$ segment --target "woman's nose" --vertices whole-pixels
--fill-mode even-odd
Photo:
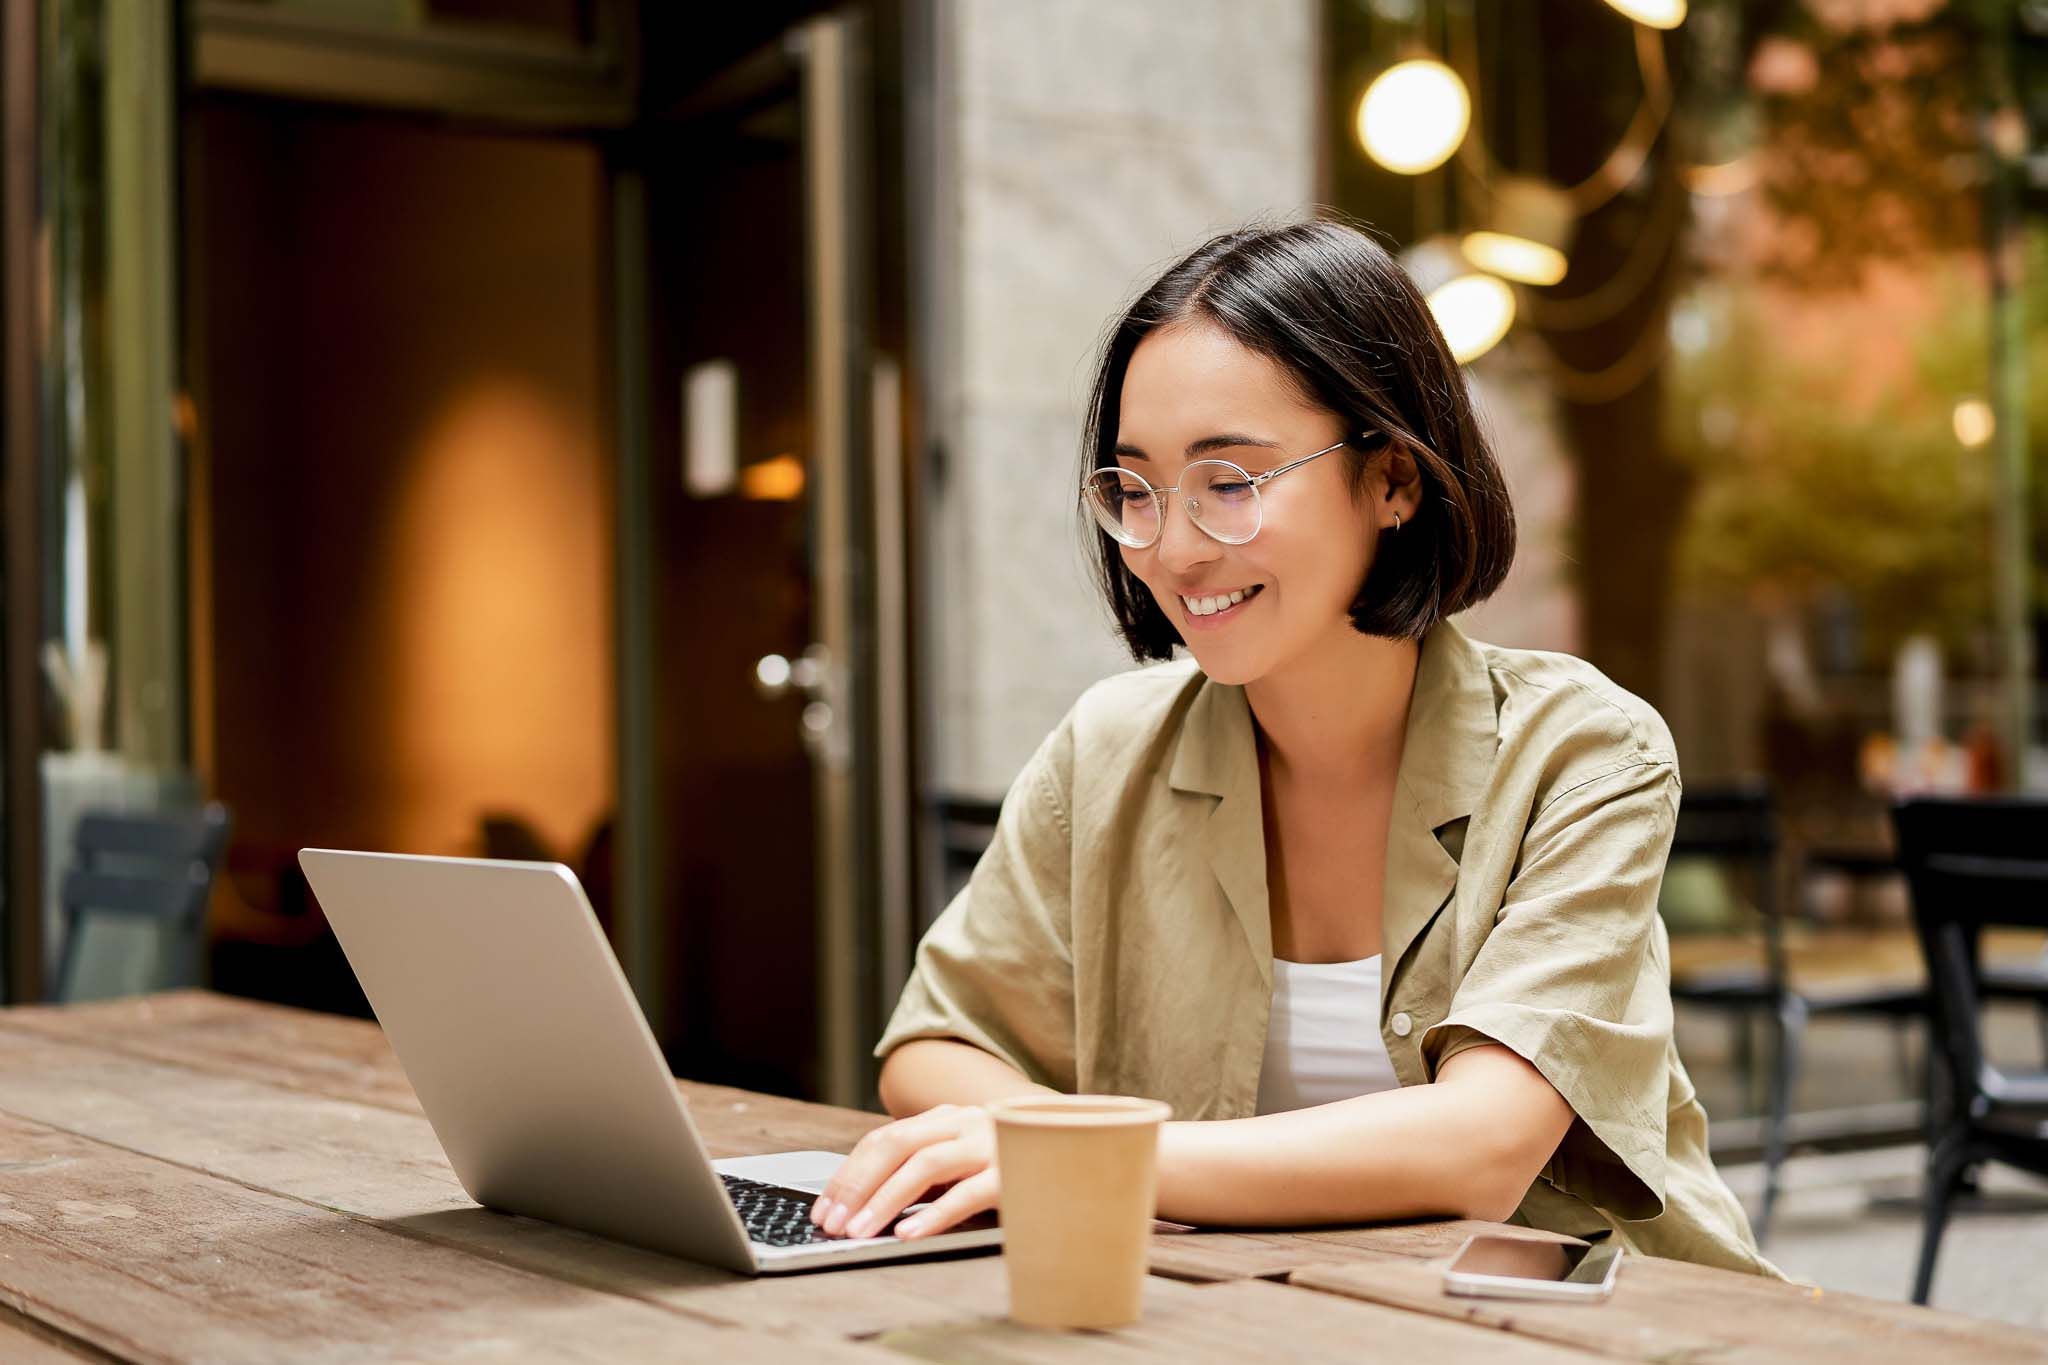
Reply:
[[[1215,558],[1220,551],[1219,544],[1195,525],[1186,496],[1174,495],[1171,506],[1166,510],[1158,547],[1161,566],[1172,574],[1181,575],[1188,569]]]

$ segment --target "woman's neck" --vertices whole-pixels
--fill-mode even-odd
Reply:
[[[1326,645],[1247,685],[1246,693],[1270,770],[1294,781],[1353,787],[1391,780],[1398,767],[1420,651],[1418,642],[1361,635],[1347,627]]]

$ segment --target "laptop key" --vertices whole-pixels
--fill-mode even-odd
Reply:
[[[810,1221],[809,1213],[816,1196],[787,1188],[720,1174],[727,1192],[751,1240],[775,1247],[788,1247],[835,1240]]]

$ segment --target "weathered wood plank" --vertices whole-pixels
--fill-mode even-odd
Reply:
[[[817,1329],[854,1337],[915,1325],[1003,1315],[1007,1298],[999,1263],[993,1258],[869,1267],[819,1275],[751,1281],[543,1223],[479,1210],[462,1192],[424,1118],[209,1072],[194,1072],[41,1034],[0,1028],[0,1111],[325,1209],[368,1219],[391,1231],[727,1324]],[[1225,1279],[1284,1270],[1340,1257],[1389,1255],[1335,1240],[1384,1232],[1398,1244],[1427,1234],[1408,1227],[1261,1237],[1222,1235],[1215,1256],[1201,1256],[1202,1234],[1168,1234],[1156,1239],[1185,1278]]]
[[[1402,1258],[1392,1253],[1307,1240],[1288,1233],[1197,1232],[1186,1234],[1155,1233],[1149,1253],[1149,1267],[1151,1274],[1197,1283],[1256,1278],[1281,1278],[1294,1269],[1355,1260],[1374,1261]]]
[[[25,1006],[0,1013],[0,1025],[196,1070],[246,1077],[279,1087],[414,1114],[422,1110],[382,1032],[374,1023],[196,991],[59,1007]],[[708,1144],[717,1156],[797,1149],[848,1150],[863,1134],[887,1120],[878,1115],[696,1082],[677,1081]]]
[[[181,1182],[205,1179],[196,1171],[217,1172],[250,1200],[305,1200],[310,1215],[333,1210],[370,1220],[363,1227],[388,1236],[378,1253],[383,1272],[396,1277],[446,1272],[412,1262],[430,1254],[467,1253],[500,1269],[532,1271],[555,1282],[642,1301],[651,1309],[746,1331],[856,1338],[919,1328],[918,1352],[950,1351],[954,1335],[978,1352],[987,1333],[1003,1336],[1008,1291],[999,1259],[987,1257],[858,1268],[823,1275],[752,1280],[611,1244],[560,1228],[477,1209],[462,1197],[421,1119],[222,1076],[192,1073],[51,1039],[0,1035],[0,1108],[47,1116],[101,1141],[135,1167],[162,1169]],[[1385,1323],[1361,1319],[1348,1304],[1353,1324],[1383,1340],[1409,1320],[1384,1309]],[[136,1203],[99,1174],[90,1186],[94,1203]],[[1440,1356],[1444,1325],[1422,1321],[1417,1344]],[[1164,1315],[1162,1331],[1194,1331],[1183,1308]],[[1153,1293],[1171,1307],[1176,1286],[1161,1279]],[[390,1233],[430,1243],[413,1252],[394,1244]],[[19,1288],[0,1261],[0,1296]],[[367,1252],[354,1273],[370,1274]]]
[[[1275,1229],[1222,1232],[1160,1233],[1153,1238],[1151,1272],[1184,1280],[1209,1281],[1243,1278],[1279,1278],[1299,1268],[1348,1262],[1411,1261],[1449,1254],[1473,1233],[1509,1231],[1544,1238],[1552,1235],[1474,1220],[1451,1220],[1349,1228]]]
[[[336,1100],[213,1072],[194,1073],[88,1043],[10,1029],[8,1016],[0,1015],[0,1110],[341,1212],[393,1222],[416,1234],[583,1283],[632,1284],[658,1296],[676,1288],[676,1263],[573,1232],[478,1210],[462,1192],[425,1120],[379,1107]],[[1283,1275],[1291,1269],[1346,1259],[1439,1255],[1485,1223],[1243,1233],[1166,1233],[1155,1238],[1152,1265],[1157,1273],[1198,1281]],[[802,1145],[797,1134],[771,1120],[715,1149],[767,1150]],[[873,1302],[856,1295],[854,1330],[874,1324]],[[777,1292],[839,1300],[830,1290]]]
[[[938,1359],[1063,1359],[1109,1349],[1118,1359],[1153,1349],[1136,1339],[1047,1337],[1000,1323],[1006,1300],[1000,1262],[989,1258],[865,1268],[756,1282],[490,1211],[468,1203],[373,1024],[192,993],[65,1009],[0,1012],[0,1108],[249,1188],[246,1193],[298,1202],[308,1214],[372,1221],[361,1226],[420,1252],[483,1259],[574,1289],[641,1300],[639,1306],[690,1326],[694,1321],[844,1337],[883,1335],[895,1350]],[[1186,1281],[1234,1281],[1239,1289],[1295,1295],[1309,1304],[1311,1287],[1460,1335],[1414,1354],[1458,1356],[1536,1340],[1632,1358],[1653,1352],[1772,1359],[1850,1353],[1879,1360],[1970,1355],[1987,1359],[2045,1359],[2041,1334],[1837,1294],[1799,1301],[1801,1290],[1671,1262],[1633,1261],[1623,1276],[1630,1293],[1596,1309],[1445,1299],[1430,1261],[1490,1224],[1437,1222],[1360,1229],[1180,1233],[1155,1238],[1154,1269]],[[719,1155],[810,1146],[845,1148],[878,1117],[711,1087],[683,1085],[708,1142]],[[1269,1350],[1294,1319],[1287,1299],[1257,1329],[1268,1350],[1238,1342],[1228,1349],[1257,1359]],[[1212,1359],[1223,1331],[1193,1330],[1176,1355]],[[1213,1293],[1233,1285],[1151,1283],[1147,1291],[1169,1304],[1179,1292]],[[1298,1288],[1287,1289],[1250,1278],[1289,1275]],[[1382,1347],[1390,1338],[1375,1328],[1368,1335]]]
[[[850,1151],[863,1135],[887,1122],[886,1116],[678,1079],[677,1086],[689,1102],[693,1118],[713,1156],[743,1155],[794,1150]]]
[[[378,1226],[13,1118],[0,1118],[0,1304],[125,1361],[271,1362],[287,1358],[339,1363],[373,1359],[493,1361],[632,1359],[778,1361],[798,1356],[850,1361],[887,1359],[875,1349],[806,1332],[801,1339],[712,1324],[386,1231]]]
[[[103,1365],[120,1359],[66,1337],[33,1318],[25,1316],[0,1303],[0,1360],[10,1365],[81,1365],[81,1361]]]
[[[730,1324],[772,1324],[858,1336],[900,1326],[1005,1310],[1004,1288],[996,1258],[891,1265],[754,1281],[552,1225],[480,1209],[463,1194],[425,1119],[211,1073],[196,1073],[56,1039],[0,1029],[0,1110],[133,1152],[377,1223],[388,1230],[554,1277]]]
[[[247,1076],[284,1087],[418,1114],[418,1102],[380,1029],[374,1023],[234,998],[203,991],[179,992],[62,1006],[20,1006],[0,1014],[7,1027],[82,1042],[191,1069]]]
[[[584,1284],[637,1294],[682,1283],[722,1283],[733,1276],[552,1225],[481,1209],[465,1195],[424,1117],[279,1088],[229,1075],[184,1071],[147,1060],[0,1028],[0,1111],[142,1155],[339,1213],[377,1221],[398,1232]]]
[[[1855,1360],[1860,1365],[1951,1360],[1982,1362],[2048,1362],[2048,1335],[2012,1326],[1657,1258],[1635,1257],[1625,1261],[1612,1298],[1595,1306],[1450,1297],[1442,1289],[1443,1260],[1367,1266],[1351,1264],[1302,1269],[1289,1275],[1290,1284],[1353,1297],[1623,1359],[1810,1362],[1817,1360]]]
[[[1037,1365],[1041,1362],[1164,1360],[1232,1365],[1281,1359],[1349,1365],[1372,1359],[1503,1365],[1556,1365],[1581,1359],[1580,1354],[1537,1341],[1478,1331],[1391,1308],[1372,1314],[1327,1311],[1337,1296],[1316,1296],[1255,1279],[1199,1286],[1154,1278],[1148,1282],[1143,1320],[1133,1326],[1106,1333],[1061,1333],[1023,1327],[1000,1320],[896,1330],[877,1338],[881,1345],[919,1359],[959,1365]]]
[[[264,1190],[368,1217],[474,1205],[465,1197],[427,1121],[421,1116],[295,1092],[228,1075],[186,1071],[157,1062],[0,1026],[0,1111]]]
[[[380,1031],[371,1023],[193,991],[75,1006],[7,1011],[0,1015],[0,1033],[18,1026],[45,1036],[179,1066],[250,1078],[270,1085],[415,1114],[420,1109]],[[1163,1236],[1155,1240],[1152,1267],[1158,1273],[1196,1281],[1281,1276],[1295,1268],[1353,1258],[1438,1256],[1487,1224],[1447,1222],[1350,1229],[1284,1230]],[[805,1148],[845,1150],[882,1120],[879,1116],[691,1082],[679,1082],[708,1147],[716,1157]]]

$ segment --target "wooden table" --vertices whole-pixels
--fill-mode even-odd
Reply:
[[[463,1194],[376,1026],[194,992],[102,1004],[0,1011],[0,1361],[619,1361],[1063,1361],[1470,1360],[1502,1365],[1598,1356],[1664,1360],[2048,1361],[2048,1334],[1660,1260],[1628,1261],[1612,1301],[1591,1307],[1458,1301],[1440,1293],[1438,1260],[1479,1224],[1448,1222],[1302,1232],[1162,1233],[1155,1239],[1145,1321],[1117,1333],[1048,1333],[1007,1324],[1001,1258],[986,1256],[767,1279],[743,1278],[476,1207]],[[879,1121],[874,1115],[682,1082],[704,1137],[716,1156],[805,1147],[844,1149]]]

